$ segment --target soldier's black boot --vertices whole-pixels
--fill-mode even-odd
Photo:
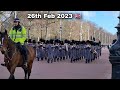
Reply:
[[[51,59],[51,63],[53,63],[53,59]]]
[[[72,58],[70,62],[72,63],[73,62]]]
[[[43,58],[40,59],[43,61]]]
[[[59,61],[59,58],[57,56],[57,61]]]
[[[37,57],[38,62],[39,60],[39,58]]]
[[[48,58],[47,62],[49,63],[50,60]]]
[[[88,63],[88,60],[86,59],[85,63]]]
[[[90,63],[90,59],[88,59],[88,63]]]
[[[60,57],[60,61],[62,61],[62,57]]]
[[[54,62],[56,62],[56,57],[54,57]]]

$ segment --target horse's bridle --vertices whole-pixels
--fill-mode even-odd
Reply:
[[[8,55],[8,53],[10,50],[9,46],[7,46],[7,50],[6,48],[4,55],[5,59],[12,60],[14,55],[16,54],[16,49],[15,47],[15,52],[13,53],[11,59]],[[5,38],[2,38],[2,43],[4,39]],[[2,45],[3,47],[3,44]]]
[[[11,59],[8,55],[8,53],[10,49],[6,48],[8,49],[6,50],[4,56],[5,54],[5,59],[7,59],[12,60],[14,55],[15,55],[17,50],[16,49],[15,47],[15,52],[13,53]]]

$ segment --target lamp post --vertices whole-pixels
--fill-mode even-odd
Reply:
[[[88,31],[87,29],[88,33],[88,40],[90,40],[89,37],[90,26],[88,26]]]
[[[71,40],[71,33],[70,31],[69,40]]]
[[[41,40],[42,38],[42,27],[41,29]]]
[[[117,41],[113,44],[109,50],[110,52],[109,60],[112,65],[112,77],[110,78],[115,79],[120,79],[120,15],[119,13],[118,20],[119,18],[119,22],[118,25],[114,28],[116,28],[118,32],[117,33]]]
[[[60,21],[60,40],[62,40],[62,27],[61,18]]]
[[[81,20],[81,24],[80,35],[80,41],[82,41],[83,40],[82,35],[83,32],[82,31],[83,27],[82,29],[83,23]]]
[[[48,24],[48,19],[46,19],[46,33],[45,37],[47,41],[48,33],[48,26],[49,22]],[[48,15],[50,12],[51,11],[48,11]]]
[[[95,28],[93,32],[94,40],[95,42],[96,34]]]
[[[17,18],[17,11],[15,11],[15,18]]]
[[[31,25],[31,21],[30,19],[29,24],[28,35],[28,39],[30,39],[30,33]]]

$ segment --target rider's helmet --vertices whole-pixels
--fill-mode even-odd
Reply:
[[[15,22],[19,22],[20,24],[20,19],[19,18],[15,18],[14,21]]]

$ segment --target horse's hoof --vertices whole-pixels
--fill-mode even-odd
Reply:
[[[14,75],[12,79],[15,79]]]
[[[13,76],[9,77],[9,79],[16,79],[14,78],[16,77]]]
[[[5,66],[5,64],[0,64],[3,66]]]

